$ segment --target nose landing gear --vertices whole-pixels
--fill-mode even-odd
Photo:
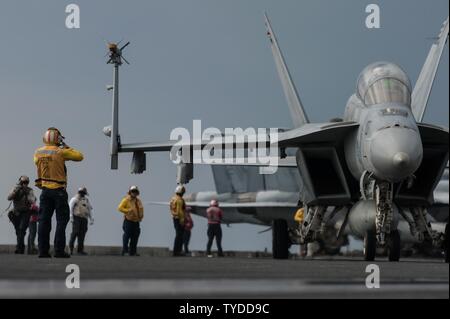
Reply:
[[[387,238],[391,232],[391,225],[393,218],[393,186],[391,183],[383,182],[376,185],[375,193],[376,209],[376,235],[378,243],[382,246],[385,246],[387,243]]]
[[[388,182],[380,182],[375,180],[371,175],[366,172],[362,177],[360,182],[362,199],[374,199],[376,207],[376,214],[374,230],[367,231],[364,238],[364,257],[366,261],[374,261],[376,256],[377,248],[385,248],[388,254],[389,261],[393,262],[397,262],[400,260],[401,250],[401,245],[400,234],[398,230],[391,230],[394,216],[393,191],[393,184]]]

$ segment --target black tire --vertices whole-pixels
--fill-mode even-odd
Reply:
[[[449,251],[448,253],[449,247],[449,224],[447,223],[445,230],[444,244],[444,248],[445,262],[448,263],[449,263]]]
[[[390,234],[388,241],[388,257],[390,262],[397,262],[400,260],[401,252],[401,243],[400,234],[398,230],[393,230]]]
[[[290,243],[288,231],[287,221],[282,219],[274,220],[272,229],[273,239],[273,259],[288,259],[289,255],[289,241]]]
[[[377,241],[375,233],[375,231],[367,231],[364,238],[364,257],[365,261],[374,261],[376,256]]]

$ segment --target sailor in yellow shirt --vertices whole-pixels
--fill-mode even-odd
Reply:
[[[304,221],[304,214],[305,210],[304,207],[300,207],[302,208],[298,209],[296,213],[295,212],[294,220],[298,223],[298,227],[300,228]],[[300,247],[300,254],[303,258],[304,257],[307,255],[307,245],[305,244],[301,244]]]
[[[37,175],[36,186],[42,189],[40,200],[38,235],[39,258],[49,258],[50,240],[51,222],[54,211],[56,210],[56,219],[57,223],[55,235],[55,258],[68,258],[71,256],[65,252],[66,240],[65,234],[67,225],[70,219],[70,211],[68,203],[68,195],[66,191],[67,179],[67,169],[65,163],[67,161],[82,161],[83,157],[82,153],[66,145],[64,141],[64,137],[57,128],[51,127],[45,133],[43,138],[44,146],[36,150],[34,156],[34,162],[37,168]]]
[[[298,209],[295,215],[294,219],[300,226],[303,223],[304,219],[304,209],[303,207],[299,209]]]
[[[170,202],[170,209],[173,220],[176,233],[175,239],[174,241],[173,256],[183,256],[182,251],[184,232],[185,213],[186,205],[183,197],[185,193],[185,187],[181,185],[176,187],[175,194],[172,198]]]
[[[138,241],[141,231],[140,227],[140,223],[143,219],[144,215],[144,209],[141,201],[138,197],[140,193],[137,186],[131,186],[126,197],[124,197],[118,207],[119,212],[124,213],[123,232],[124,230],[123,239],[123,246],[122,255],[128,254],[131,256],[140,256],[137,252],[137,247]]]

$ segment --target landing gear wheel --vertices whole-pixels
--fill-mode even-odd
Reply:
[[[397,262],[400,260],[401,250],[401,243],[400,234],[398,230],[393,230],[390,234],[388,241],[388,253],[389,261],[392,262]]]
[[[273,235],[273,259],[288,259],[289,255],[289,245],[290,243],[288,230],[287,221],[282,219],[278,219],[273,221],[272,233]]]
[[[377,241],[375,233],[375,231],[367,231],[364,238],[364,257],[365,261],[374,261],[376,256]]]
[[[448,263],[449,263],[449,225],[448,222],[445,229],[444,246],[445,262]]]

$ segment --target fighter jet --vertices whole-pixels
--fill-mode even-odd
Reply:
[[[281,160],[289,149],[296,149],[295,160],[305,189],[302,201],[308,210],[301,230],[301,242],[306,243],[320,237],[322,222],[328,207],[345,207],[348,211],[343,225],[349,228],[354,236],[364,239],[364,255],[366,261],[374,261],[378,247],[386,248],[390,261],[398,261],[400,257],[400,235],[397,228],[400,214],[408,221],[411,231],[419,240],[432,242],[436,245],[443,245],[442,240],[434,235],[427,218],[427,210],[433,203],[433,192],[448,162],[448,129],[422,122],[438,68],[449,33],[449,22],[447,18],[436,41],[432,46],[414,88],[406,72],[397,64],[386,62],[376,62],[366,67],[358,77],[356,91],[348,100],[342,120],[322,123],[310,123],[288,69],[267,15],[265,19],[268,35],[278,71],[296,128],[280,132],[276,140],[269,140],[268,145],[280,148]],[[205,149],[211,141],[193,140],[182,143],[178,141],[122,144],[118,128],[118,117],[117,84],[114,89],[112,126],[104,130],[111,138],[111,169],[117,169],[118,153],[129,152],[134,153],[132,167],[134,172],[141,173],[146,169],[145,152],[173,152],[174,147]],[[180,166],[179,183],[187,182],[193,177],[192,158],[184,156]],[[278,238],[287,238],[288,226],[285,220],[273,219],[273,234]],[[281,258],[288,258],[288,241],[281,241],[275,252]],[[249,146],[234,142],[230,144],[236,149]],[[225,147],[224,143],[214,147]],[[406,210],[411,212],[410,216],[406,214]]]
[[[192,193],[185,195],[186,204],[192,208],[192,213],[206,219],[206,212],[211,200],[218,200],[224,213],[223,223],[228,225],[243,223],[270,227],[260,233],[272,230],[272,221],[282,219],[286,221],[289,229],[287,239],[290,245],[300,244],[299,226],[294,220],[294,213],[302,205],[298,201],[298,195],[302,194],[303,188],[297,167],[282,167],[275,174],[265,175],[259,174],[257,167],[231,166],[211,166],[215,185],[215,190]],[[331,218],[336,207],[329,207],[321,226],[323,229],[317,241],[319,245],[319,251],[327,255],[339,254],[342,247],[348,244],[348,235],[352,233],[348,226],[342,229],[345,217],[345,209],[338,207],[339,212]],[[429,215],[427,219],[431,225],[435,236],[443,234],[449,215],[448,182],[448,166],[434,193],[435,203],[428,211]],[[429,256],[441,253],[428,245],[419,243],[417,238],[411,232],[408,222],[401,216],[398,226],[402,245],[402,252],[406,254],[417,252]],[[281,239],[274,236],[272,243],[274,252],[273,257],[277,258],[277,248]],[[168,207],[169,203],[162,201],[152,201],[145,204]],[[382,255],[383,250],[379,250]]]

